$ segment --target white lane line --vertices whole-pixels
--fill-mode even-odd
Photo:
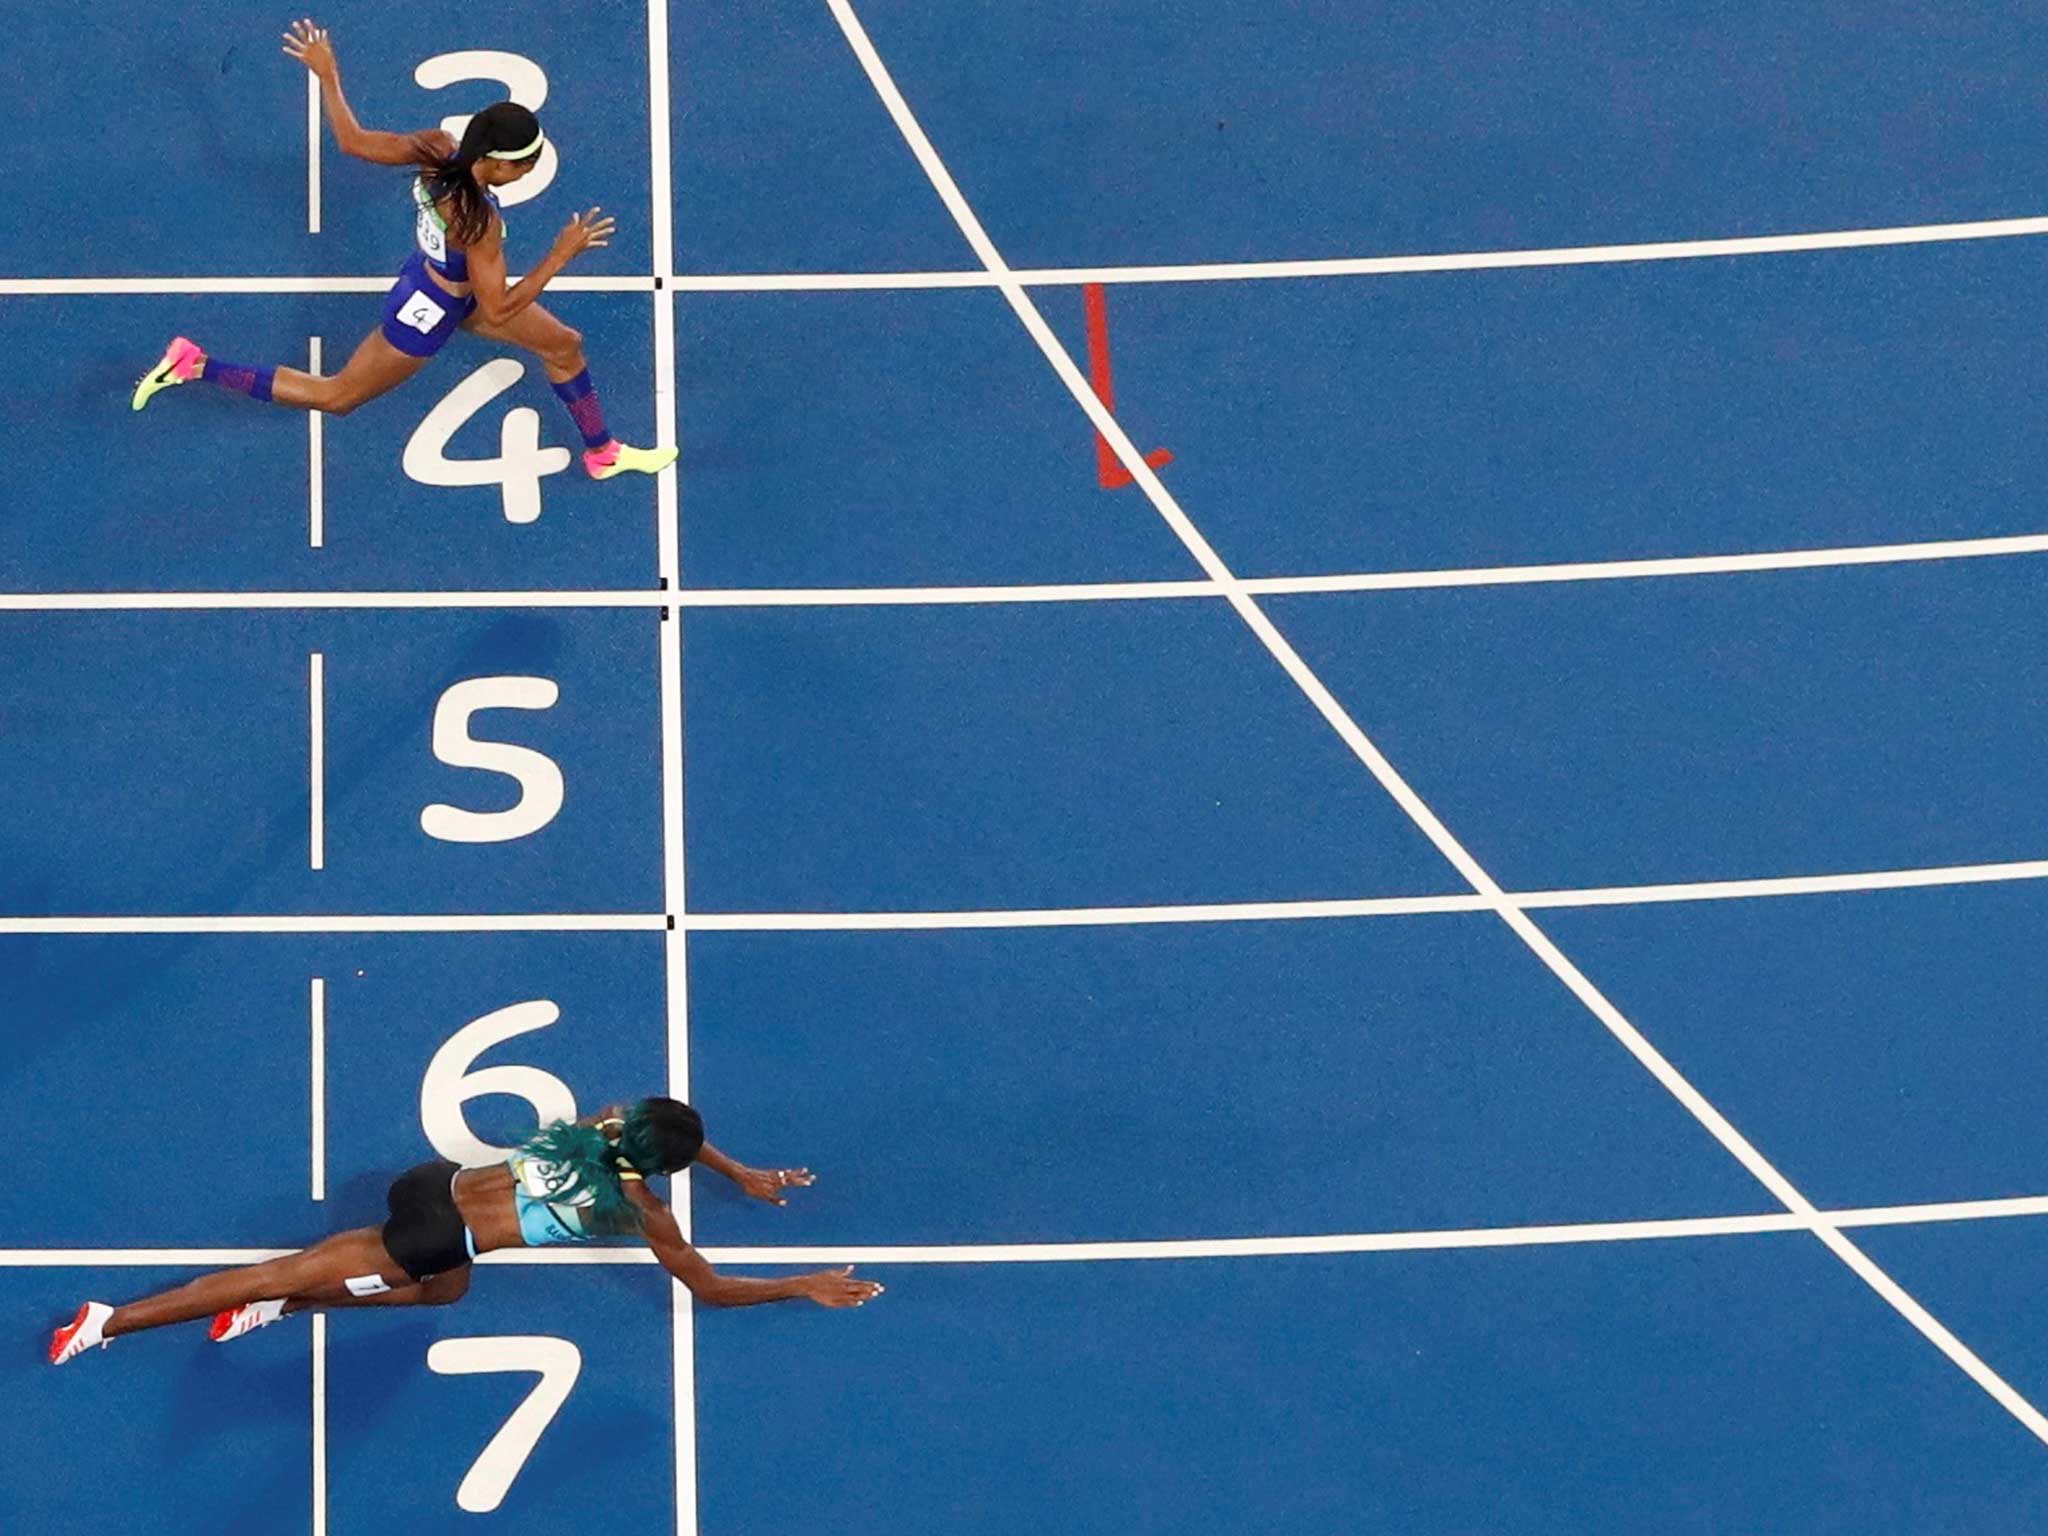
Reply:
[[[2048,233],[2048,217],[2021,218],[1725,238],[1537,249],[1240,262],[1014,269],[1006,277],[1023,287],[1361,277],[1737,257],[2032,236]],[[918,290],[1001,287],[1005,278],[985,269],[920,272],[685,274],[674,285],[684,292],[806,292]]]
[[[315,1310],[312,1319],[312,1347],[311,1407],[312,1417],[311,1450],[312,1466],[311,1485],[312,1511],[311,1516],[313,1536],[325,1536],[327,1528],[328,1480],[327,1448],[327,1319],[324,1313]]]
[[[1491,899],[1504,922],[1667,1091],[1789,1211],[1805,1219],[1825,1246],[2046,1446],[2048,1419],[1819,1214],[1811,1201],[1781,1173],[1647,1040],[1507,895],[1394,768],[1262,610],[1195,526],[1101,401],[1023,287],[1015,279],[911,112],[846,0],[826,2],[899,131],[982,264],[1000,279],[1000,291],[1061,381],[1204,571],[1225,588],[1231,605],[1346,745],[1476,892]]]
[[[2048,233],[2048,217],[2027,217],[1758,236],[1552,248],[1237,262],[1008,269],[1000,276],[986,269],[895,272],[682,274],[669,277],[666,286],[674,291],[704,293],[890,291],[1001,288],[1007,281],[1023,287],[1329,278],[1554,267],[1751,256],[2025,237]],[[390,287],[390,275],[275,276],[251,275],[232,277],[128,276],[0,278],[0,295],[113,295],[144,293],[382,293]],[[653,291],[655,274],[559,276],[549,284],[552,291]]]
[[[307,229],[310,234],[321,234],[321,137],[322,115],[321,89],[318,77],[309,70],[306,79],[307,93],[306,123],[307,131]]]
[[[1006,278],[1024,287],[1333,278],[1706,259],[2024,237],[2048,233],[2048,217],[2028,217],[1755,236],[1552,248],[1232,262],[1029,268],[1006,271]],[[239,277],[105,276],[0,279],[0,294],[381,292],[389,287],[389,275],[297,277],[251,275]],[[987,270],[965,270],[684,274],[672,276],[666,286],[676,291],[706,293],[902,291],[996,288],[1006,280]],[[655,273],[646,275],[558,277],[549,286],[560,291],[652,291]]]
[[[318,651],[309,654],[308,682],[309,726],[309,868],[317,872],[324,869],[324,656]]]
[[[324,413],[317,410],[307,411],[309,486],[309,546],[314,549],[323,548],[324,541]],[[309,345],[309,370],[316,378],[322,374],[322,339],[318,336],[312,336]]]
[[[1941,866],[1816,875],[1508,893],[1504,899],[1508,905],[1527,910],[1765,898],[1898,890],[2038,880],[2048,876],[2048,860],[2030,860],[1985,864]]]
[[[1130,581],[1126,582],[872,588],[689,589],[679,593],[678,605],[687,608],[823,607],[956,605],[1217,598],[1223,593],[1215,583],[1205,580]]]
[[[1213,579],[1120,582],[910,587],[501,591],[100,592],[0,593],[0,611],[78,611],[369,608],[749,608],[973,605],[1223,598],[1229,591]],[[1233,589],[1256,595],[1308,595],[1549,584],[1777,572],[2048,554],[2048,533],[1981,538],[1713,555],[1489,567],[1242,578]]]
[[[674,281],[677,290],[688,293],[739,293],[898,292],[987,289],[998,285],[986,271],[967,269],[935,271],[896,271],[679,274]],[[1047,269],[1048,282],[1061,280],[1052,275],[1062,269]]]
[[[677,379],[674,270],[670,71],[668,0],[647,0],[653,266],[660,283],[654,298],[655,409],[657,446],[677,443]],[[681,614],[675,610],[658,627],[658,670],[662,756],[661,834],[665,907],[674,915],[687,911],[683,840]],[[673,1453],[677,1536],[696,1536],[699,1521],[693,1307],[686,1287],[669,1285]],[[687,933],[668,928],[664,942],[667,1094],[689,1101]],[[680,588],[679,466],[663,471],[656,480],[658,573],[667,596]],[[692,1230],[688,1178],[677,1178],[671,1186],[671,1207],[686,1238]]]
[[[1245,592],[1261,595],[1309,594],[1543,584],[1754,573],[2026,555],[2048,552],[2048,533],[1961,540],[1947,540],[1746,553],[1477,568],[1465,568],[1244,579],[1240,584]]]
[[[935,1264],[1137,1261],[1164,1259],[1222,1259],[1434,1251],[1726,1237],[1809,1231],[1815,1223],[1840,1228],[1907,1226],[2048,1216],[2048,1195],[1818,1210],[1809,1218],[1789,1211],[1710,1216],[1491,1227],[1245,1237],[1025,1243],[889,1244],[706,1247],[702,1252],[715,1263],[768,1265],[846,1263]],[[296,1250],[273,1248],[0,1248],[0,1268],[232,1267],[278,1258]],[[483,1256],[484,1265],[652,1265],[653,1253],[638,1245],[507,1249]]]
[[[2040,880],[2048,877],[2048,860],[1664,884],[1507,892],[1498,900],[1473,892],[1344,899],[1073,908],[834,912],[695,912],[683,924],[694,932],[884,931],[1035,928],[1368,918],[1495,911],[1502,903],[1522,910],[1623,906],[1858,893]]]
[[[325,978],[310,978],[309,997],[310,1032],[310,1198],[315,1201],[324,1201],[326,1180],[326,1037]]]
[[[1988,240],[2048,234],[2048,217],[2030,217],[1753,236],[1537,249],[1230,263],[1129,265],[1085,268],[1023,269],[1012,275],[1026,286],[1324,278],[1612,264],[1789,254],[1816,251]]]
[[[662,931],[666,925],[663,914],[432,914],[326,915],[306,914],[0,917],[0,934],[334,934],[338,933],[597,932]]]
[[[31,592],[0,593],[0,611],[236,610],[574,608],[718,608],[931,605],[1221,597],[1221,590],[1208,581],[1182,581],[1022,586],[816,589],[612,589],[516,591],[461,591]],[[657,478],[657,498],[660,494],[666,476]]]
[[[380,275],[285,276],[281,275],[0,278],[0,296],[28,297],[165,295],[382,294],[389,290],[394,280],[389,273]],[[655,284],[651,275],[562,275],[549,280],[549,292],[652,292]],[[507,283],[520,282],[520,275],[508,275]]]
[[[820,912],[677,912],[677,932],[829,932],[1000,929],[1310,920],[1494,912],[1503,907],[1530,910],[1623,906],[1876,892],[2030,881],[2048,878],[2048,860],[1660,884],[1503,892],[1498,899],[1473,892],[1345,899],[1062,908]],[[665,931],[664,914],[369,915],[98,916],[0,917],[0,933],[363,933],[513,931]],[[681,801],[680,765],[674,795]]]
[[[137,1267],[198,1268],[236,1267],[283,1257],[300,1250],[285,1248],[165,1248],[32,1248],[0,1249],[0,1268]]]
[[[1467,1229],[1259,1238],[941,1246],[891,1245],[740,1247],[704,1250],[713,1261],[732,1264],[914,1264],[1092,1262],[1246,1258],[1439,1251],[1724,1237],[1808,1231],[1812,1224],[1789,1211],[1735,1216]],[[1825,1222],[1832,1226],[1908,1225],[2048,1215],[2048,1196],[1826,1213]]]
[[[685,927],[699,932],[825,932],[1014,929],[1327,919],[1493,911],[1490,900],[1470,893],[1333,900],[1041,909],[925,911],[691,913]]]
[[[394,591],[168,592],[0,593],[0,611],[235,611],[258,610],[305,611],[350,609],[633,608],[658,609],[671,603],[671,594],[656,590],[591,590],[583,591]]]

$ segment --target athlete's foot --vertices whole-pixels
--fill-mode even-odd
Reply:
[[[204,351],[185,337],[175,337],[156,366],[139,381],[131,401],[132,410],[141,411],[152,396],[161,389],[188,382],[202,375],[206,359]]]
[[[216,1343],[224,1343],[280,1320],[286,1314],[286,1299],[253,1301],[238,1308],[218,1313],[210,1325],[209,1338]]]
[[[104,1303],[89,1301],[83,1304],[72,1322],[53,1331],[47,1356],[51,1365],[63,1365],[87,1349],[95,1347],[104,1348],[107,1342],[102,1330],[116,1309]]]
[[[624,472],[656,474],[675,461],[678,451],[675,447],[657,448],[637,448],[613,440],[601,448],[586,450],[582,457],[586,472],[594,479],[603,480]]]

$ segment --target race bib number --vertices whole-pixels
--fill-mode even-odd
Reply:
[[[431,334],[435,328],[446,316],[447,310],[425,293],[414,293],[401,302],[398,312],[402,322],[424,335]]]
[[[416,220],[417,243],[422,251],[429,259],[445,264],[447,255],[447,242],[445,230],[441,226],[432,207],[428,205],[420,207]]]
[[[544,1159],[520,1158],[514,1167],[520,1186],[528,1196],[550,1203],[581,1207],[593,1203],[593,1193],[581,1187],[577,1174],[573,1168]]]

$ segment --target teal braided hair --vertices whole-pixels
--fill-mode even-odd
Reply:
[[[539,1128],[520,1145],[519,1154],[550,1166],[547,1198],[581,1208],[584,1228],[593,1233],[629,1233],[639,1229],[639,1213],[625,1193],[620,1175],[618,1151],[600,1126],[558,1121]]]
[[[549,1181],[561,1202],[581,1208],[586,1229],[594,1233],[629,1234],[640,1230],[640,1212],[626,1194],[623,1181],[677,1172],[695,1158],[704,1141],[701,1119],[693,1108],[674,1099],[656,1098],[638,1101],[621,1116],[593,1126],[563,1121],[546,1124],[521,1143],[520,1154],[553,1165],[556,1176]],[[607,1133],[607,1128],[618,1129],[616,1143]]]

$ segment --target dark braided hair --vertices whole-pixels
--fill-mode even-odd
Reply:
[[[696,1160],[705,1141],[702,1118],[692,1106],[665,1096],[643,1099],[626,1110],[617,1149],[639,1172],[649,1176],[674,1174]]]
[[[437,204],[445,204],[449,240],[464,248],[486,237],[496,212],[470,171],[478,161],[495,152],[522,149],[541,137],[540,125],[531,110],[512,101],[502,101],[476,114],[467,125],[454,158],[443,163],[422,177],[427,196]],[[539,150],[528,161],[514,162],[524,164],[538,158]]]

